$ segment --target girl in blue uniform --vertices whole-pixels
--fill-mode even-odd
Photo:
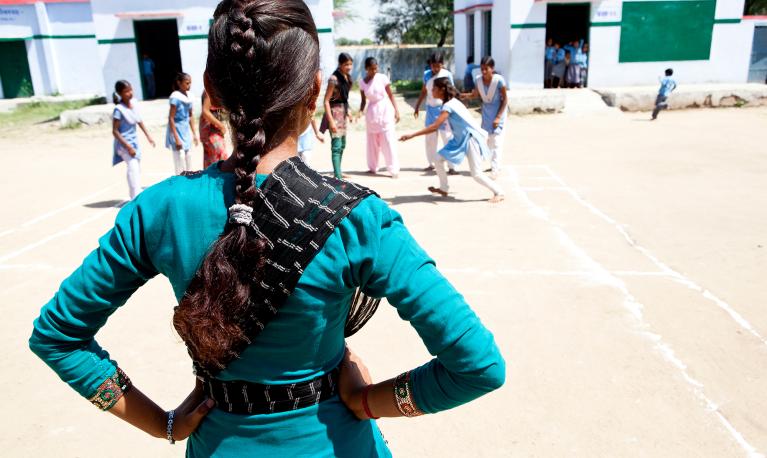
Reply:
[[[421,103],[425,100],[426,110],[425,125],[428,126],[434,123],[441,111],[442,101],[432,95],[433,84],[436,79],[444,77],[449,79],[450,83],[454,85],[452,73],[444,67],[444,58],[442,53],[436,52],[431,55],[428,60],[429,68],[424,72],[422,89],[414,109],[414,118],[418,118]],[[443,145],[447,143],[450,137],[449,125],[445,124],[438,130],[425,135],[425,149],[428,165],[425,170],[430,171],[435,167],[437,160],[438,140],[438,136],[441,137]],[[453,164],[449,164],[449,174],[454,175],[458,174]]]
[[[459,93],[448,78],[439,78],[434,81],[432,90],[433,97],[443,100],[442,111],[434,123],[419,131],[401,137],[400,141],[407,141],[417,136],[430,134],[437,131],[443,123],[449,122],[453,135],[449,142],[438,152],[438,157],[435,169],[439,179],[439,188],[429,187],[430,192],[444,196],[448,195],[448,178],[445,169],[446,162],[458,165],[466,158],[468,159],[471,176],[480,184],[490,190],[494,194],[488,201],[495,204],[504,200],[504,193],[501,187],[482,172],[482,159],[489,159],[490,153],[487,143],[487,134],[465,106],[459,101]]]
[[[192,162],[191,155],[192,141],[196,147],[199,141],[194,122],[192,95],[189,91],[191,87],[191,76],[185,73],[178,73],[174,82],[174,89],[169,98],[170,106],[165,146],[172,150],[175,173],[178,174],[192,170]]]
[[[487,142],[491,152],[491,178],[496,179],[501,170],[504,141],[504,128],[506,119],[507,101],[506,83],[503,77],[495,72],[495,63],[493,57],[486,56],[481,59],[481,74],[476,78],[474,91],[467,95],[462,95],[462,99],[480,97],[482,101],[482,107],[481,111],[482,119],[481,126],[488,136]]]
[[[126,163],[130,199],[134,199],[141,191],[140,168],[141,151],[138,144],[137,125],[141,128],[150,144],[154,147],[155,143],[145,127],[136,107],[136,103],[133,99],[133,89],[129,82],[124,80],[120,80],[115,83],[115,91],[113,95],[115,106],[113,113],[113,135],[115,139],[113,149],[113,166],[123,161]]]
[[[297,151],[300,158],[308,165],[310,165],[311,157],[315,139],[321,143],[324,143],[324,138],[320,133],[315,119],[313,117],[310,124],[299,137]]]
[[[492,335],[410,234],[401,217],[374,193],[358,201],[330,232],[310,263],[304,265],[294,289],[256,338],[245,340],[239,322],[262,293],[268,243],[285,243],[297,233],[286,231],[272,242],[258,234],[253,213],[265,182],[280,190],[277,172],[295,167],[297,137],[308,125],[321,89],[319,38],[309,9],[302,0],[224,0],[216,7],[209,34],[205,84],[212,103],[227,110],[236,148],[229,158],[191,176],[175,176],[147,189],[120,210],[113,227],[41,311],[29,342],[31,349],[78,393],[99,407],[156,438],[171,441],[186,439],[186,457],[297,456],[328,457],[387,457],[391,455],[374,419],[380,417],[408,417],[439,412],[470,401],[503,385],[506,366]],[[233,342],[245,343],[244,349],[215,375],[217,387],[228,381],[240,387],[259,385],[264,389],[255,393],[274,413],[231,413],[205,396],[206,389],[199,380],[191,393],[177,393],[181,402],[176,409],[163,409],[138,389],[154,372],[134,373],[132,381],[113,358],[130,349],[130,340],[114,346],[110,355],[94,337],[107,320],[140,287],[159,273],[167,277],[179,302],[172,321],[197,361],[229,354]],[[346,349],[344,326],[356,290],[375,298],[386,298],[402,319],[409,322],[435,357],[419,367],[374,383],[361,360]],[[288,400],[294,386],[330,379],[331,395],[300,406]],[[31,401],[30,411],[40,411],[56,399],[44,396]],[[284,202],[310,203],[299,195],[282,194]],[[293,173],[291,180],[323,188],[316,182]],[[247,390],[239,389],[215,397],[246,396]],[[89,434],[102,437],[97,422]],[[279,394],[282,402],[276,406],[268,399]],[[338,180],[345,190],[359,186]],[[94,447],[105,448],[105,441],[94,441]],[[438,434],[422,441],[439,441]],[[310,204],[326,212],[319,202]]]

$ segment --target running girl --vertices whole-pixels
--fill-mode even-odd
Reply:
[[[132,200],[141,192],[140,169],[141,152],[138,143],[136,124],[140,127],[153,148],[156,144],[146,129],[133,101],[133,90],[131,84],[125,80],[120,80],[115,83],[115,91],[113,95],[115,106],[113,113],[113,127],[112,132],[114,137],[113,158],[113,166],[124,160],[127,167],[127,177],[130,199]]]
[[[226,127],[223,121],[223,111],[217,107],[212,105],[206,91],[202,92],[202,108],[199,129],[201,142],[203,146],[204,160],[203,168],[207,168],[214,163],[228,158],[225,139]]]
[[[346,131],[347,121],[351,121],[349,110],[348,95],[352,86],[351,73],[353,62],[352,57],[346,53],[341,53],[338,58],[338,67],[328,79],[324,102],[325,112],[320,129],[322,133],[329,129],[331,133],[331,149],[334,174],[336,178],[342,178],[341,162],[346,143]]]
[[[170,96],[169,101],[170,106],[168,127],[166,133],[166,147],[172,150],[175,170],[175,174],[179,174],[192,169],[190,150],[193,142],[196,147],[199,141],[194,125],[193,106],[191,95],[189,91],[191,84],[191,76],[185,73],[178,73],[174,82],[174,90]]]
[[[365,117],[367,136],[367,162],[370,173],[377,174],[380,155],[383,154],[388,170],[393,178],[397,178],[399,173],[399,163],[395,148],[396,139],[394,125],[401,119],[392,93],[388,76],[378,73],[378,64],[376,59],[368,56],[365,60],[366,75],[359,82],[361,97],[360,114],[364,113]]]
[[[462,99],[480,97],[482,101],[482,120],[481,127],[488,135],[488,146],[491,152],[491,178],[496,179],[501,169],[503,148],[504,128],[506,118],[507,96],[506,83],[503,77],[495,72],[495,63],[493,58],[485,55],[480,62],[481,74],[476,77],[474,90],[470,94],[462,95]]]
[[[412,134],[402,136],[399,141],[407,141],[417,136],[430,134],[437,131],[444,122],[449,122],[453,135],[449,141],[438,153],[435,169],[439,179],[440,188],[428,187],[430,192],[447,197],[449,188],[447,174],[443,164],[448,161],[456,165],[460,164],[464,157],[468,158],[471,176],[480,184],[486,187],[493,192],[493,196],[488,202],[495,203],[504,200],[504,193],[501,187],[482,172],[481,167],[483,159],[490,155],[486,142],[487,135],[458,98],[459,93],[447,77],[434,79],[432,91],[433,97],[443,101],[442,110],[435,122],[423,129]]]

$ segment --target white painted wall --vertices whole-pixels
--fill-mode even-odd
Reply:
[[[544,24],[546,20],[546,4],[542,2],[535,2],[531,0],[518,0],[511,3],[510,48],[510,67],[508,71],[508,83],[510,87],[525,88],[539,88],[543,86],[543,68],[545,44],[545,28],[541,27],[535,28],[511,28],[513,26],[521,24]]]
[[[217,0],[133,0],[129,3],[106,0],[93,0],[92,5],[96,34],[100,40],[112,40],[118,38],[134,38],[133,19],[120,19],[114,15],[119,12],[181,12],[182,16],[176,18],[180,40],[179,45],[183,71],[190,74],[192,78],[192,92],[196,97],[203,91],[203,75],[207,53],[207,40],[203,38],[199,39],[183,39],[184,36],[199,35],[207,35]],[[107,94],[112,94],[114,82],[119,79],[126,79],[133,84],[135,96],[139,99],[143,98],[137,52],[135,43],[110,43],[99,45],[99,51]],[[332,0],[305,0],[311,11],[318,29],[330,29],[331,32],[320,33],[319,37],[321,50],[321,68],[327,76],[336,68],[336,59],[333,35]]]
[[[511,35],[510,24],[511,2],[500,0],[493,2],[486,0],[455,0],[454,5],[454,11],[492,3],[492,27],[491,54],[496,62],[496,70],[508,78],[511,60],[509,43]],[[474,56],[474,63],[478,65],[483,56],[484,40],[482,13],[489,8],[483,7],[471,9],[467,12],[454,14],[455,74],[456,79],[462,79],[466,66],[466,60],[469,55],[467,33],[467,17],[474,20],[474,47],[470,54]]]
[[[320,64],[324,79],[330,76],[337,66],[337,58],[334,40],[336,34],[334,28],[334,21],[332,16],[333,6],[332,0],[304,0],[311,12],[319,32],[320,50]],[[330,28],[331,32],[322,32]]]
[[[673,67],[680,83],[743,82],[747,80],[750,51],[753,33],[753,24],[744,22],[736,24],[714,24],[710,60],[637,63],[619,63],[620,27],[590,27],[589,84],[593,86],[612,86],[656,84],[658,75],[667,67]],[[497,70],[509,80],[510,86],[524,88],[541,88],[543,79],[543,59],[545,47],[545,28],[511,28],[510,26],[522,24],[545,24],[547,1],[525,0],[503,1],[496,0],[493,5],[493,54],[497,64]],[[591,0],[591,22],[619,22],[622,18],[622,0]],[[455,19],[456,69],[462,76],[465,65],[465,15],[458,14]],[[717,1],[715,18],[720,19],[736,19],[742,16],[744,0]],[[456,0],[453,5],[456,10],[487,2],[480,0]],[[502,42],[508,43],[508,53],[504,57],[504,52],[496,45]],[[568,3],[568,0],[552,0],[551,3]],[[477,22],[477,32],[481,34],[481,24]],[[507,20],[506,28],[499,24],[503,20]]]
[[[56,90],[63,94],[88,93],[103,95],[104,82],[103,77],[99,64],[97,43],[95,38],[85,38],[81,39],[56,39],[46,40],[50,47],[53,66],[52,76],[55,72]],[[56,36],[89,35],[95,34],[90,3],[50,3],[45,5],[48,34]]]

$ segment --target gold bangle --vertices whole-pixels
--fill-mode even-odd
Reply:
[[[93,404],[103,411],[110,410],[124,394],[130,390],[132,384],[128,376],[118,367],[113,375],[107,378],[99,387],[96,392],[89,400]]]
[[[412,417],[424,415],[424,413],[416,404],[412,395],[413,391],[412,384],[410,377],[410,371],[401,374],[395,378],[393,386],[394,396],[397,408],[402,415],[408,417]]]

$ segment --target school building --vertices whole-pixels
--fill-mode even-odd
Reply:
[[[748,79],[755,22],[743,19],[744,0],[591,0],[454,0],[454,11],[456,73],[463,76],[468,56],[474,56],[477,64],[482,55],[492,55],[496,62],[496,70],[507,78],[511,87],[542,88],[544,78],[544,55],[546,39],[550,38],[561,44],[582,39],[589,44],[588,67],[588,85],[594,87],[644,85],[657,84],[658,78],[665,68],[672,67],[678,80],[684,83],[745,83]]]
[[[135,97],[143,100],[147,81],[141,59],[146,54],[154,63],[155,97],[169,96],[175,74],[179,71],[189,73],[193,80],[192,93],[199,95],[202,90],[202,79],[207,53],[207,35],[218,0],[0,0],[0,82],[2,98],[71,93],[112,94],[115,80],[126,79],[133,84]],[[333,33],[333,0],[305,0],[313,15],[319,32],[322,70],[328,75],[337,66]]]

